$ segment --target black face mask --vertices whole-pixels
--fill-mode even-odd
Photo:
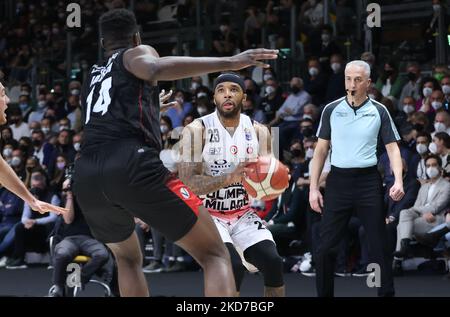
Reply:
[[[297,86],[294,86],[290,87],[291,92],[294,94],[296,94],[300,92],[300,88]]]
[[[385,72],[386,78],[390,77],[393,73],[393,70],[385,70]]]
[[[41,146],[42,143],[41,140],[37,139],[33,139],[32,142],[33,146],[37,147]]]
[[[35,196],[38,197],[39,200],[41,200],[43,199],[46,192],[46,191],[42,189],[37,187],[34,187],[30,189],[30,193]]]
[[[293,157],[297,157],[295,158],[302,156],[303,152],[301,149],[294,149],[290,151]]]
[[[19,148],[23,153],[28,153],[28,146],[24,145],[20,145]]]
[[[307,138],[312,136],[313,134],[313,129],[308,127],[308,128],[303,129],[302,132],[303,136]]]
[[[248,95],[253,95],[254,91],[251,89],[246,89],[245,93]]]
[[[413,129],[417,131],[418,132],[422,132],[424,129],[424,125],[420,124],[414,124],[413,127]]]
[[[414,81],[416,79],[416,75],[415,73],[409,72],[407,75],[409,80],[412,81]]]

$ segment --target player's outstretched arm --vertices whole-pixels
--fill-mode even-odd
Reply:
[[[145,45],[140,45],[136,47],[128,50],[124,53],[124,64],[126,69],[139,78],[148,81],[169,81],[215,72],[230,70],[239,70],[251,66],[268,67],[271,66],[263,62],[265,60],[272,60],[277,58],[278,50],[262,49],[251,49],[230,57],[195,57],[177,56],[159,57],[158,53],[152,47]]]
[[[10,191],[12,192],[29,204],[32,209],[41,213],[49,212],[53,212],[57,214],[65,213],[67,210],[58,206],[55,206],[42,201],[37,200],[28,190],[23,183],[17,176],[10,166],[6,163],[2,157],[0,157],[0,183]]]
[[[193,191],[197,195],[204,195],[218,190],[233,183],[240,182],[243,176],[244,167],[240,166],[231,173],[213,177],[214,176],[204,175],[203,170],[202,154],[203,146],[203,125],[197,120],[196,120],[184,128],[180,144],[180,161],[178,164],[178,175],[181,181]]]

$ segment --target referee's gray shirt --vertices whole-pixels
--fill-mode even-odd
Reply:
[[[339,99],[326,105],[322,113],[319,126],[316,137],[331,141],[331,165],[341,168],[363,168],[377,165],[377,146],[379,138],[385,144],[399,141],[400,137],[389,113],[384,105],[370,98],[366,99],[359,107],[353,108],[348,102],[346,96]]]

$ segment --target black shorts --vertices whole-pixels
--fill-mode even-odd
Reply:
[[[81,156],[75,163],[75,169],[73,191],[94,237],[103,243],[114,243],[123,241],[130,237],[135,228],[134,216],[138,218],[163,234],[169,240],[176,241],[183,237],[193,226],[197,219],[199,207],[203,202],[194,194],[179,180],[171,176],[169,171],[163,165],[156,150],[132,140],[121,140],[121,141],[88,150],[84,150]]]

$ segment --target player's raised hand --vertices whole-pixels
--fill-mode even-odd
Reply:
[[[178,104],[177,103],[176,101],[171,102],[167,102],[171,96],[173,92],[171,89],[166,95],[164,88],[160,93],[159,95],[160,103],[160,111],[164,111],[163,112],[172,107]]]
[[[253,49],[247,50],[239,54],[230,57],[232,63],[231,70],[239,70],[250,66],[254,66],[266,68],[270,67],[270,65],[262,61],[265,60],[273,60],[277,58],[278,54],[278,50],[260,48],[258,49]]]

